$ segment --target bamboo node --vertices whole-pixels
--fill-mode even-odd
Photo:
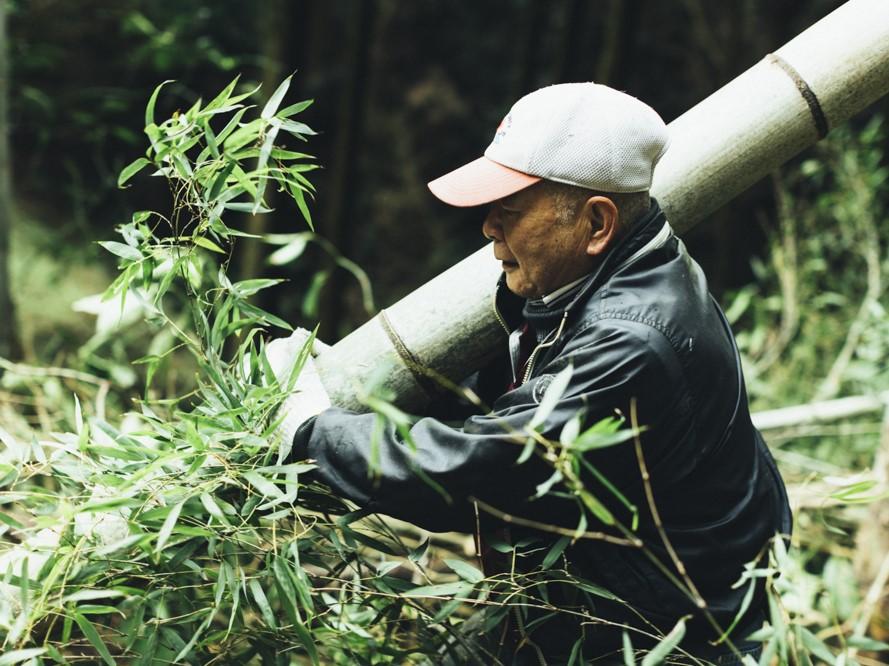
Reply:
[[[767,62],[776,65],[790,77],[806,103],[811,113],[817,134],[819,139],[823,139],[828,134],[829,128],[829,124],[825,114],[817,97],[812,89],[795,68],[782,57],[774,53],[769,53],[766,58]]]

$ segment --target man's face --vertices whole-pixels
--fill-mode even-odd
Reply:
[[[493,203],[482,227],[483,234],[494,241],[494,255],[502,264],[508,288],[514,293],[525,298],[539,298],[592,271],[594,259],[587,252],[590,235],[590,226],[574,215],[566,220],[559,220],[559,212],[552,197],[536,184]]]

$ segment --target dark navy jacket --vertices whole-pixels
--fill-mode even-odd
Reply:
[[[474,530],[475,520],[470,498],[477,498],[505,513],[574,529],[579,516],[577,502],[556,485],[548,495],[529,502],[537,486],[553,472],[540,455],[516,465],[525,438],[509,434],[523,432],[552,379],[569,364],[574,368],[567,388],[539,431],[557,441],[565,424],[580,412],[585,428],[614,415],[629,417],[632,403],[636,405],[653,496],[669,541],[721,626],[729,626],[747,588],[732,590],[746,563],[757,559],[775,534],[790,532],[790,513],[783,484],[768,450],[751,422],[738,353],[724,315],[709,293],[704,274],[672,231],[656,202],[647,215],[640,219],[567,303],[552,308],[519,300],[502,288],[498,298],[501,317],[510,329],[525,320],[544,344],[535,352],[527,381],[506,393],[508,365],[497,364],[479,379],[482,394],[492,394],[491,411],[470,416],[458,425],[430,417],[418,418],[410,429],[411,446],[389,425],[376,443],[380,464],[378,475],[368,474],[375,415],[329,409],[300,429],[295,440],[295,454],[318,460],[317,477],[361,506],[412,522],[431,531]],[[666,631],[685,613],[698,614],[690,600],[638,549],[581,539],[565,552],[574,572],[610,590]],[[586,460],[640,510],[638,536],[669,570],[676,572],[649,513],[635,447],[630,442],[585,453]],[[584,470],[584,484],[618,517],[629,524],[630,514],[610,490]],[[594,608],[596,613],[625,621],[618,606]],[[705,637],[709,630],[699,618],[691,628]],[[590,515],[587,530],[606,530]],[[447,492],[447,497],[420,477],[425,475]]]

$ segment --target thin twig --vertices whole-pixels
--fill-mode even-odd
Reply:
[[[652,518],[661,540],[667,551],[673,564],[693,596],[693,600],[699,609],[706,609],[706,603],[689,576],[683,563],[678,556],[669,539],[663,526],[654,498],[648,470],[642,449],[638,426],[637,404],[634,398],[630,405],[631,419],[631,424],[635,432],[634,441],[636,455],[642,477],[646,498]]]
[[[552,525],[506,513],[476,498],[469,498],[478,504],[479,508],[505,522],[556,534],[578,538],[600,540],[619,545],[637,548],[641,548],[643,544],[639,539],[622,538],[609,535],[603,532],[587,531],[578,532],[577,530]]]
[[[674,566],[680,575],[686,587],[686,591],[720,638],[718,642],[724,642],[735,655],[740,659],[740,653],[727,633],[717,621],[708,608],[706,602],[689,576],[683,562],[679,558],[664,528],[655,502],[649,474],[642,449],[636,399],[632,399],[630,407],[631,426],[634,432],[634,446],[642,478],[647,501],[655,526]],[[661,565],[660,561],[652,557],[656,564]]]
[[[756,364],[758,373],[762,374],[778,360],[795,335],[799,327],[798,286],[798,257],[794,213],[790,209],[787,196],[780,177],[780,172],[776,171],[772,176],[773,188],[777,204],[781,238],[781,243],[772,253],[772,262],[777,273],[780,287],[782,308],[780,326],[774,341],[768,346]]]
[[[854,355],[872,317],[873,304],[878,302],[882,289],[879,236],[873,219],[870,214],[865,213],[859,222],[864,226],[864,241],[857,244],[862,247],[866,266],[867,288],[856,315],[848,329],[845,341],[826,377],[819,387],[815,395],[815,399],[826,399],[834,396],[839,392],[843,376]]]

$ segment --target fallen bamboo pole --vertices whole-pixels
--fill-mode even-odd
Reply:
[[[685,232],[712,211],[889,91],[889,0],[851,0],[669,124],[671,146],[657,168],[652,189],[677,232]],[[402,408],[417,409],[429,398],[437,376],[456,381],[476,370],[503,341],[504,334],[491,309],[492,291],[501,270],[487,245],[402,299],[319,356],[316,363],[334,404],[362,410],[360,395],[369,384],[382,383]]]
[[[758,412],[751,415],[754,425],[762,431],[827,422],[861,415],[883,410],[889,406],[889,391],[876,395],[855,396],[811,403]]]

